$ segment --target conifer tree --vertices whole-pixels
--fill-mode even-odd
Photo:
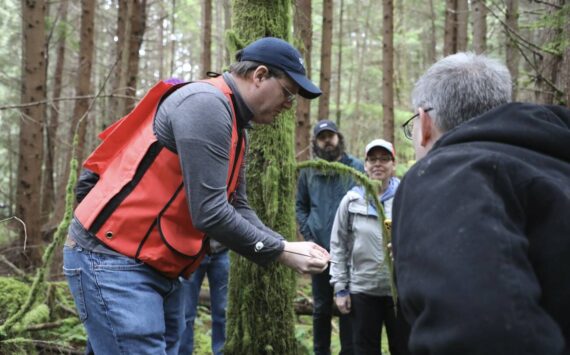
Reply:
[[[267,267],[260,267],[233,253],[231,261],[227,317],[227,335],[224,354],[294,354],[298,353],[294,332],[294,318],[293,301],[296,280],[293,271],[275,262]],[[294,135],[295,123],[294,110],[289,110],[280,115],[272,125],[256,125],[250,132],[249,149],[247,159],[247,191],[250,204],[264,223],[291,241],[295,238],[294,196],[295,176]],[[228,44],[232,53],[257,39],[266,36],[271,36],[289,40],[291,19],[291,0],[262,1],[258,0],[233,0],[233,26],[228,36]]]

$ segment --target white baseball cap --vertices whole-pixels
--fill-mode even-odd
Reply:
[[[389,142],[383,139],[374,139],[366,146],[365,151],[365,156],[367,156],[371,149],[378,147],[380,147],[390,152],[391,155],[394,160],[396,159],[395,152],[393,145]]]

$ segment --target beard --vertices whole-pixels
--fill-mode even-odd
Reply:
[[[314,137],[312,143],[313,151],[314,155],[324,160],[329,161],[336,161],[345,151],[344,139],[342,135],[338,133],[339,139],[337,146],[327,145],[322,148],[319,147]]]

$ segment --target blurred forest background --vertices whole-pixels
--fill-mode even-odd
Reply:
[[[0,0],[0,275],[11,276],[0,279],[0,325],[12,314],[28,293],[34,270],[42,265],[42,256],[65,212],[65,190],[70,168],[72,138],[77,131],[77,156],[80,163],[97,144],[97,133],[127,113],[155,82],[172,77],[188,80],[203,79],[208,71],[223,72],[232,61],[231,55],[240,46],[229,40],[228,32],[240,12],[265,7],[271,10],[258,20],[270,22],[284,12],[289,33],[279,35],[302,50],[311,79],[323,89],[322,97],[311,102],[298,97],[295,112],[295,152],[297,161],[309,159],[311,127],[319,120],[327,118],[336,121],[345,137],[348,151],[362,159],[364,145],[373,138],[383,137],[394,142],[398,156],[398,174],[402,176],[414,161],[412,148],[401,132],[400,125],[413,114],[409,101],[413,83],[436,60],[461,50],[483,53],[505,62],[514,78],[513,100],[557,104],[570,106],[570,3],[566,0],[293,0],[286,1],[203,0],[42,0]],[[65,317],[75,314],[64,287],[56,282],[42,286],[42,302],[36,304],[36,314],[20,320],[16,334],[30,341],[36,334],[62,328],[69,338],[55,345],[44,339],[54,336],[47,332],[33,342],[35,349],[74,351],[73,345],[85,340],[77,334],[81,325]],[[47,271],[48,280],[61,280],[60,256],[56,253],[52,269]],[[19,344],[0,327],[0,341]],[[50,302],[55,302],[59,311],[50,313],[51,307]]]

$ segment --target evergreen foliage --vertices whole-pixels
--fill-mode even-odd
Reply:
[[[296,281],[293,271],[275,263],[265,268],[261,268],[239,256],[232,254],[230,273],[227,319],[227,334],[224,354],[299,354],[299,346],[296,342],[294,328],[295,322],[293,304]],[[294,146],[294,109],[281,114],[273,125],[255,126],[251,135],[247,159],[248,169],[247,177],[249,202],[265,224],[289,240],[293,240],[296,234],[294,208],[295,167]],[[235,50],[261,37],[272,36],[288,40],[291,21],[290,12],[291,2],[287,0],[265,1],[235,0],[233,4],[234,14],[233,29],[227,36],[229,42],[228,47]]]

